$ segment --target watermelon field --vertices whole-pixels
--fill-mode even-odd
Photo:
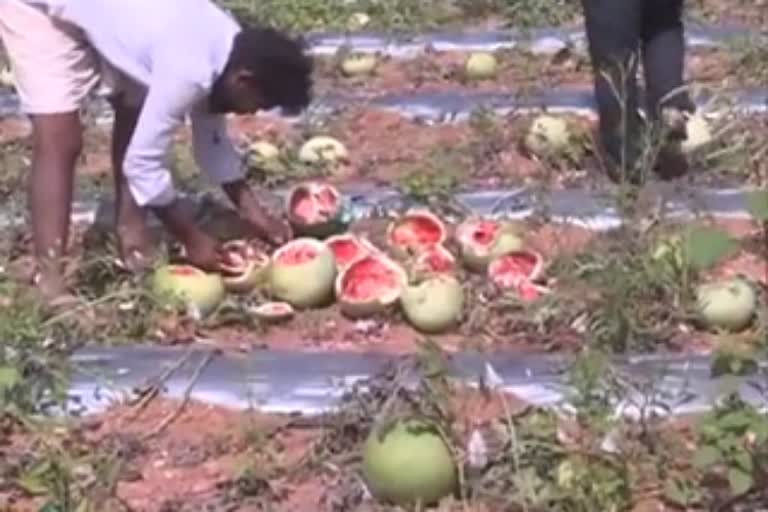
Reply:
[[[686,77],[699,110],[688,124],[690,174],[671,182],[657,179],[650,155],[637,185],[610,182],[596,149],[592,76],[577,2],[570,0],[260,0],[220,1],[243,20],[259,20],[304,34],[315,59],[314,103],[297,118],[275,111],[228,120],[252,182],[270,208],[288,217],[296,238],[278,249],[248,238],[235,212],[197,173],[187,128],[178,133],[170,159],[176,179],[199,225],[225,243],[225,273],[209,275],[185,264],[176,243],[151,219],[160,252],[151,272],[131,275],[119,264],[112,231],[111,114],[97,93],[88,104],[85,148],[79,165],[67,276],[79,303],[51,314],[36,305],[30,285],[33,265],[24,189],[31,155],[30,124],[19,112],[12,75],[0,53],[0,435],[0,512],[271,512],[316,511],[558,512],[755,511],[768,509],[768,134],[768,9],[755,0],[695,0],[688,3]],[[648,139],[647,154],[654,155],[660,142]]]

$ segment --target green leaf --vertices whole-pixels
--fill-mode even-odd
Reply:
[[[686,507],[698,502],[701,498],[699,491],[696,488],[691,482],[680,478],[671,478],[666,482],[664,494],[666,499],[679,506]]]
[[[740,430],[745,429],[753,423],[753,417],[745,411],[736,411],[734,412],[730,412],[718,419],[718,424],[721,428],[731,430]]]
[[[49,490],[47,483],[43,475],[36,475],[31,473],[21,476],[16,483],[24,492],[31,495],[42,496],[48,494]]]
[[[16,368],[8,366],[0,366],[0,392],[11,389],[21,382],[21,374]]]
[[[759,221],[768,221],[768,190],[758,190],[750,192],[747,196],[747,209],[754,218]]]
[[[746,472],[751,473],[753,472],[754,468],[753,460],[751,454],[745,450],[742,450],[733,456],[733,461],[737,464],[738,468]]]
[[[743,495],[751,489],[754,483],[752,475],[738,468],[731,468],[728,472],[728,477],[731,493],[736,496]]]
[[[728,375],[742,376],[756,373],[759,369],[757,361],[752,357],[748,355],[738,354],[722,350],[719,350],[715,355],[712,364],[712,376],[716,378]]]
[[[715,446],[706,445],[697,449],[693,457],[693,462],[694,466],[701,469],[708,468],[721,461],[722,461],[722,456],[720,451]]]
[[[768,422],[764,421],[759,421],[761,422],[757,422],[750,427],[750,429],[755,436],[755,440],[756,444],[761,445],[768,441]]]
[[[719,229],[707,227],[701,227],[693,230],[685,237],[684,246],[685,259],[689,265],[697,269],[701,270],[709,268],[715,265],[733,253],[738,247],[738,242],[727,233]]]
[[[723,431],[720,438],[715,441],[715,443],[720,452],[724,454],[730,454],[735,452],[739,450],[742,444],[742,440],[740,436],[738,437],[733,436],[731,432]]]

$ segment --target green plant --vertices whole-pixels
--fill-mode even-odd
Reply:
[[[0,337],[3,341],[0,351],[0,424],[10,421],[25,423],[29,416],[41,413],[43,404],[59,404],[63,402],[66,392],[68,367],[66,360],[67,339],[64,335],[67,329],[49,328],[45,325],[45,317],[42,311],[19,289],[8,283],[0,283],[0,294],[5,302],[0,308]]]
[[[578,19],[580,12],[578,4],[567,0],[457,0],[457,5],[467,13],[478,17],[492,14],[501,15],[507,26],[518,28],[537,28],[551,26],[558,26]]]
[[[25,176],[25,170],[28,164],[29,153],[29,149],[21,140],[12,140],[0,142],[0,170],[0,196],[4,201],[15,195],[23,184],[22,181]]]
[[[496,437],[501,437],[503,447],[492,459],[481,478],[469,482],[472,495],[491,500],[503,509],[537,511],[549,510],[558,512],[617,511],[625,510],[631,500],[631,459],[601,448],[601,440],[610,429],[621,422],[612,418],[616,399],[621,395],[621,389],[610,377],[610,367],[606,358],[594,352],[588,352],[578,357],[567,373],[568,387],[574,391],[565,399],[575,411],[575,428],[581,435],[567,441],[563,433],[571,421],[571,416],[559,414],[552,410],[529,409],[518,415],[512,415],[508,407],[494,429]]]
[[[115,491],[122,467],[122,460],[113,454],[106,454],[92,446],[79,443],[76,438],[63,439],[52,431],[41,429],[36,436],[38,445],[31,462],[21,468],[15,482],[18,487],[29,495],[44,497],[46,501],[39,511],[44,512],[99,512],[105,509],[110,500],[116,500]]]
[[[698,428],[698,446],[693,459],[694,466],[704,472],[727,479],[730,492],[734,497],[748,493],[768,468],[764,462],[768,456],[768,417],[741,399],[736,393],[728,396],[710,413],[704,417]]]
[[[399,187],[406,194],[417,200],[426,201],[436,198],[446,198],[459,186],[459,167],[455,159],[456,155],[452,151],[444,150],[435,150],[416,168],[406,172],[400,180]]]
[[[393,0],[385,2],[374,0],[361,0],[354,2],[338,0],[220,0],[223,6],[233,11],[235,15],[247,21],[257,21],[279,27],[297,31],[326,30],[348,30],[352,15],[359,12],[367,14],[370,18],[370,28],[393,30],[401,30],[430,27],[452,20],[460,19],[459,14],[448,3],[437,0],[427,0],[420,2],[413,2],[409,0]]]

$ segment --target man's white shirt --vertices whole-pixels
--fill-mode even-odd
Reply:
[[[24,0],[43,7],[54,17],[78,27],[101,58],[130,79],[146,89],[146,95],[134,133],[127,150],[123,168],[130,190],[140,206],[164,206],[175,200],[176,192],[168,163],[168,157],[175,132],[188,116],[191,122],[194,158],[212,184],[223,184],[242,178],[243,172],[240,157],[227,133],[225,116],[209,112],[208,98],[214,83],[224,70],[236,35],[242,29],[232,17],[208,0]]]

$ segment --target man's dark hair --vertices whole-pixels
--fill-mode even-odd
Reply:
[[[227,66],[230,70],[246,69],[254,75],[270,108],[278,106],[286,110],[295,111],[305,108],[310,103],[313,65],[312,59],[305,53],[306,46],[301,39],[293,39],[288,35],[272,28],[262,27],[244,27],[235,38]]]

